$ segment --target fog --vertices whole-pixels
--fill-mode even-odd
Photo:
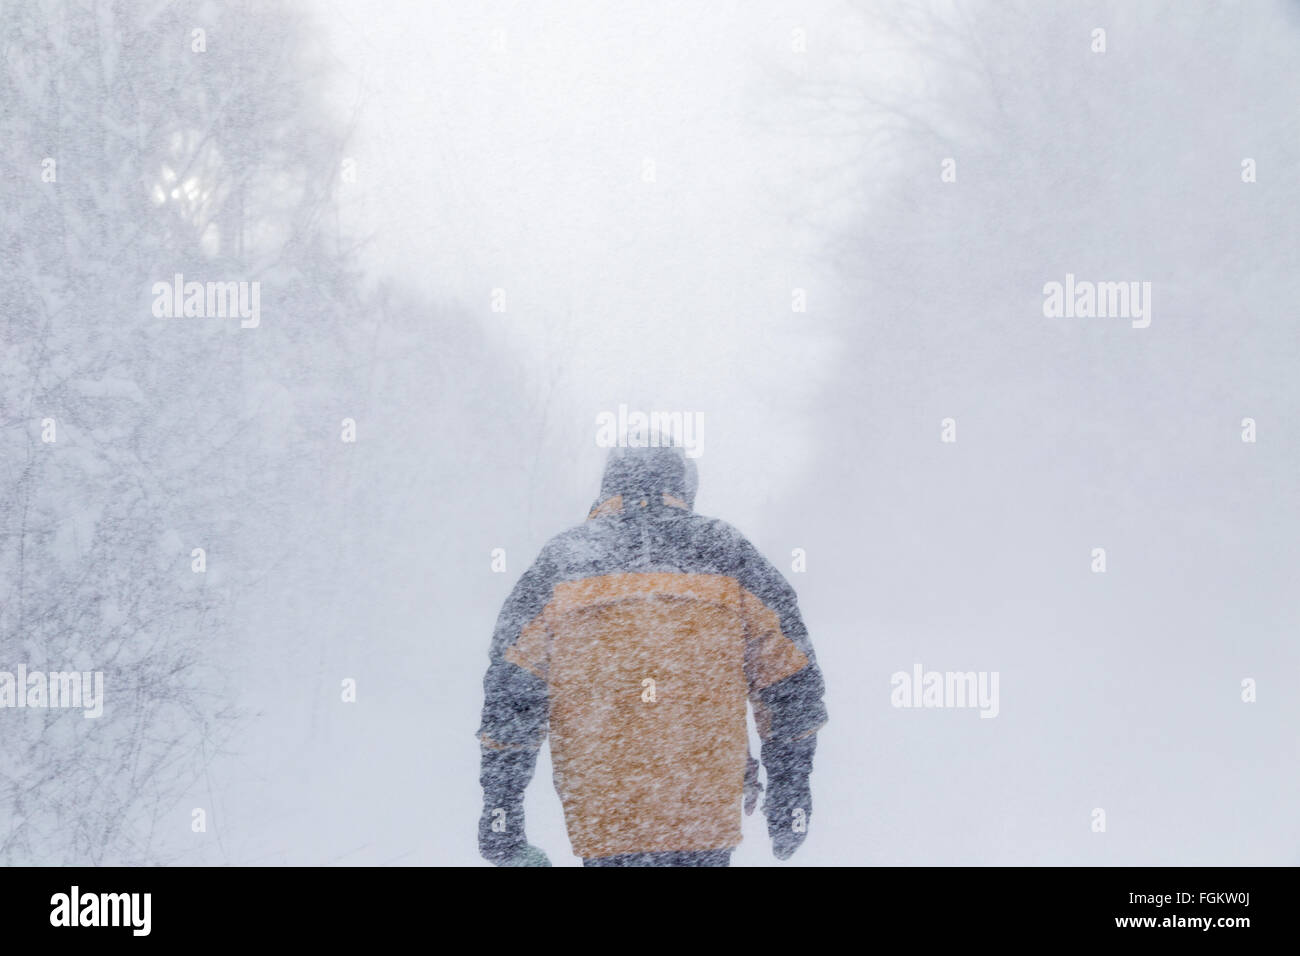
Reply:
[[[1300,17],[1294,4],[1116,3],[325,3],[81,7],[52,1],[3,11],[0,176],[0,668],[104,671],[104,717],[0,709],[0,860],[15,862],[475,865],[481,684],[497,609],[548,538],[585,518],[601,478],[596,419],[620,408],[685,412],[703,421],[698,509],[741,528],[793,583],[826,681],[830,721],[819,736],[809,837],[791,865],[1300,864],[1297,533],[1300,186]],[[157,315],[153,286],[185,279],[261,282],[261,320]],[[998,674],[998,711],[896,706],[894,675],[923,670]],[[559,865],[574,865],[545,753],[527,797],[529,837]],[[1117,314],[1047,314],[1048,284],[1127,283],[1150,292]],[[734,863],[775,866],[761,815],[752,816]]]

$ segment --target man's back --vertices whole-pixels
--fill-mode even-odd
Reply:
[[[811,739],[825,719],[821,681],[792,590],[778,572],[731,526],[694,514],[682,458],[666,448],[650,453],[611,457],[600,497],[586,523],[552,538],[505,604],[494,637],[482,726],[485,797],[520,805],[519,767],[540,744],[549,723],[555,782],[575,852],[587,860],[642,853],[731,849],[740,842],[740,803],[748,755],[745,702],[752,702],[765,750]],[[506,792],[493,797],[493,767],[510,768]]]

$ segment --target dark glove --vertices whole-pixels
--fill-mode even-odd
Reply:
[[[516,867],[552,867],[550,860],[542,850],[528,843],[506,863],[501,865]]]
[[[789,859],[806,838],[811,812],[811,793],[809,781],[816,744],[815,735],[802,740],[790,742],[765,741],[762,746],[762,759],[767,771],[767,797],[763,807],[775,856],[782,860]]]
[[[478,829],[479,850],[483,858],[498,866],[551,866],[544,852],[526,843],[523,794],[532,775],[538,751],[526,750],[495,750],[484,747],[482,751],[480,781],[484,791],[484,803]]]

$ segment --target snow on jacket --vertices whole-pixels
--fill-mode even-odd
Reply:
[[[746,700],[751,703],[762,740],[784,742],[810,737],[825,723],[823,684],[793,590],[780,573],[731,525],[694,513],[691,462],[670,448],[611,456],[597,502],[585,523],[553,538],[517,584],[500,613],[493,639],[480,732],[484,747],[538,750],[549,729],[554,778],[574,852],[583,857],[735,847],[741,841],[741,800],[747,759]]]

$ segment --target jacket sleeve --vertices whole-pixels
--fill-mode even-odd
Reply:
[[[813,736],[829,719],[823,702],[824,684],[808,634],[800,614],[795,592],[782,574],[743,538],[736,547],[739,558],[736,576],[741,588],[741,607],[746,630],[745,669],[758,732],[765,744],[782,745]]]
[[[480,742],[480,783],[483,789],[484,805],[478,828],[479,853],[496,865],[512,865],[527,849],[523,795],[533,775],[540,747],[546,736],[548,720],[548,695],[546,678],[550,641],[544,613],[554,587],[554,568],[547,549],[519,580],[500,612],[492,640],[489,666],[484,681],[484,702],[478,735]]]
[[[555,567],[545,551],[519,580],[499,614],[492,640],[489,665],[484,681],[484,702],[478,736],[486,751],[537,751],[545,739],[548,720],[547,675],[550,641],[544,610],[551,598],[555,582]]]

